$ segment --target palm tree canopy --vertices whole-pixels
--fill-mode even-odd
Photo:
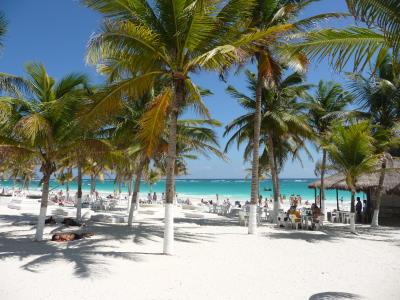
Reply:
[[[261,134],[260,142],[267,148],[267,136],[271,134],[276,141],[276,153],[279,160],[283,164],[289,153],[297,157],[298,151],[298,147],[304,147],[303,138],[312,136],[311,131],[305,119],[305,116],[302,111],[302,106],[297,100],[297,98],[305,95],[305,93],[310,86],[303,83],[303,76],[298,73],[292,73],[280,81],[274,89],[268,89],[264,88],[262,94],[262,111]],[[236,142],[238,148],[241,144],[246,143],[244,154],[246,160],[250,157],[252,146],[252,139],[254,128],[255,98],[255,92],[257,81],[255,74],[247,71],[248,87],[252,94],[251,96],[241,93],[231,86],[227,88],[228,93],[239,102],[239,103],[247,112],[243,115],[233,120],[226,128],[224,136],[232,134],[226,145],[225,152]],[[261,156],[261,160],[266,160],[268,157],[265,152]]]
[[[374,154],[375,150],[374,145],[374,140],[371,134],[371,128],[369,123],[364,121],[347,127],[341,125],[335,126],[331,139],[331,143],[326,148],[333,165],[338,171],[343,173],[346,178],[346,182],[350,189],[355,190],[357,178],[361,175],[372,171],[376,168],[378,161],[378,156]]]
[[[351,95],[343,89],[341,85],[331,81],[325,82],[320,80],[313,95],[307,94],[304,98],[305,102],[305,106],[308,112],[309,121],[312,128],[319,134],[324,134],[329,128],[334,120],[344,117],[344,116],[349,113],[344,111],[345,107],[352,101]]]
[[[351,26],[340,29],[334,29],[330,28],[306,33],[292,46],[292,54],[296,54],[300,51],[306,53],[310,59],[315,59],[319,61],[326,58],[338,71],[342,70],[353,58],[353,66],[354,70],[362,70],[376,58],[376,66],[379,66],[383,61],[386,55],[392,51],[394,55],[393,58],[398,60],[399,47],[400,43],[400,19],[399,14],[400,6],[400,2],[396,0],[346,0],[349,10],[356,20],[361,20],[367,24],[367,28],[355,26]]]
[[[374,124],[382,126],[383,128],[390,129],[400,120],[400,73],[396,72],[396,69],[393,65],[393,60],[388,56],[387,56],[374,74],[370,77],[365,77],[360,74],[350,74],[350,90],[359,105],[361,110],[365,111]]]
[[[41,64],[31,63],[26,65],[27,78],[21,78],[21,87],[17,93],[22,97],[16,97],[12,94],[0,97],[0,105],[2,108],[2,112],[0,120],[1,136],[0,140],[2,151],[14,151],[21,154],[34,153],[41,159],[47,160],[49,159],[54,160],[62,142],[65,141],[67,132],[69,127],[74,120],[77,111],[82,108],[87,98],[85,88],[87,85],[87,78],[83,75],[74,73],[66,76],[57,82],[47,74],[45,67]]]
[[[365,22],[368,26],[377,27],[383,32],[386,39],[393,48],[395,53],[398,53],[400,45],[400,2],[397,0],[346,0],[349,10],[356,19]]]

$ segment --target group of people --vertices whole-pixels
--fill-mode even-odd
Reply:
[[[151,204],[155,204],[160,202],[158,196],[156,192],[153,192],[153,195],[150,191],[147,195],[147,197],[146,201],[142,201],[142,200],[139,202],[144,203]],[[164,203],[165,201],[165,195],[164,191],[161,195],[161,202]]]

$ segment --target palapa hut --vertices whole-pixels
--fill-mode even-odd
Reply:
[[[393,164],[388,164],[383,185],[384,192],[382,198],[379,217],[380,223],[391,224],[395,223],[400,225],[400,159],[393,159]],[[379,184],[380,171],[378,169],[376,172],[362,175],[358,178],[356,186],[358,192],[364,192],[367,196],[367,207],[369,207],[369,214],[372,215],[374,208],[375,200],[375,192]],[[349,190],[344,177],[340,172],[334,175],[328,176],[324,179],[325,185],[325,189],[342,190],[350,191]],[[320,188],[320,180],[318,180],[307,186],[316,190]],[[338,203],[338,192],[336,192],[337,198]],[[371,221],[371,216],[368,220]]]

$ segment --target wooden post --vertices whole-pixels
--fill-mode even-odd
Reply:
[[[337,207],[338,212],[340,210],[339,207],[338,191],[338,189],[336,189],[336,193]]]
[[[373,211],[374,209],[373,204],[371,200],[371,189],[370,187],[367,191],[366,196],[367,194],[367,209],[366,214],[367,212],[367,218],[366,223],[371,223],[369,222],[372,221],[371,215],[372,217]]]
[[[317,189],[318,188],[314,187],[315,196],[314,197],[314,202],[316,206],[317,204]]]

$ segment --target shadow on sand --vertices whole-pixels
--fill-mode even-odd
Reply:
[[[119,245],[110,241],[128,242],[127,246],[142,245],[147,241],[160,243],[159,249],[162,249],[161,240],[163,237],[163,227],[152,224],[145,224],[137,223],[132,228],[122,224],[93,223],[81,229],[56,225],[51,227],[50,233],[65,231],[70,231],[91,232],[95,233],[95,237],[64,243],[59,243],[50,241],[36,242],[33,241],[33,233],[26,227],[31,220],[29,216],[20,216],[22,217],[0,215],[0,222],[7,223],[20,228],[5,232],[0,232],[0,259],[4,260],[8,258],[17,258],[23,262],[20,268],[32,272],[40,272],[42,267],[59,260],[68,261],[74,265],[74,275],[78,277],[85,278],[94,275],[104,273],[107,269],[107,259],[112,258],[123,259],[138,262],[143,261],[147,255],[162,255],[162,253],[141,251],[142,252],[128,251],[118,251]],[[175,228],[175,241],[189,243],[194,243],[202,241],[209,241],[213,238],[205,234],[193,234],[180,228]],[[129,244],[130,240],[133,244]]]
[[[315,294],[310,297],[309,296],[309,300],[331,300],[350,299],[363,299],[362,297],[356,294],[340,292],[325,292],[321,293]]]
[[[280,228],[276,228],[276,231],[272,233],[267,233],[266,236],[272,239],[286,239],[303,240],[310,243],[325,242],[335,242],[341,239],[357,239],[384,242],[393,243],[397,246],[400,246],[398,239],[398,235],[399,229],[395,227],[386,227],[372,228],[368,225],[358,226],[356,229],[356,234],[350,233],[349,226],[336,224],[334,225],[330,225],[324,226],[320,231],[292,230],[284,229]]]

